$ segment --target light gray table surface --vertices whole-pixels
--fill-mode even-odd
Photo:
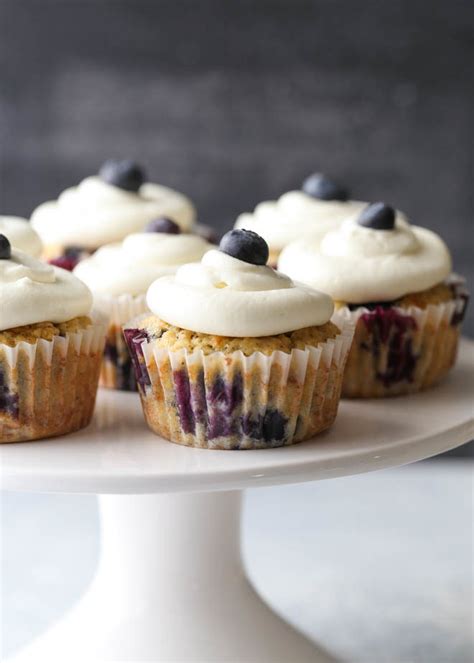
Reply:
[[[243,552],[248,573],[253,583],[274,608],[344,661],[367,663],[470,663],[474,657],[473,630],[472,506],[473,464],[449,458],[382,472],[309,484],[248,491],[245,501],[243,527]],[[95,497],[82,496],[3,493],[1,502],[2,512],[2,629],[4,658],[43,630],[79,597],[94,571],[98,552],[98,523]]]

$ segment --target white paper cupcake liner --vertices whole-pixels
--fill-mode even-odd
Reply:
[[[466,304],[466,291],[457,288],[452,300],[444,303],[430,304],[425,308],[414,306],[405,308],[393,306],[374,309],[360,307],[352,311],[346,306],[334,312],[332,321],[339,325],[351,321],[355,326],[355,335],[347,362],[342,391],[344,397],[381,397],[405,394],[420,391],[441,380],[455,362],[461,323]]]
[[[56,336],[51,342],[41,338],[34,344],[19,342],[14,348],[0,343],[0,442],[12,442],[38,439],[72,432],[87,425],[93,413],[106,327],[102,317],[95,314],[92,325],[85,329],[62,337]]]
[[[122,328],[125,323],[148,310],[145,295],[131,296],[133,295],[124,294],[116,297],[104,296],[95,299],[96,305],[109,319],[105,348],[99,383],[103,387],[128,391],[136,391],[137,387],[129,352],[123,336]]]
[[[343,323],[340,335],[315,347],[285,353],[280,351],[267,355],[257,352],[247,357],[240,351],[229,354],[216,352],[206,355],[201,350],[190,353],[186,350],[172,351],[158,347],[156,342],[127,337],[136,370],[145,417],[151,429],[169,440],[183,445],[215,449],[245,449],[274,447],[292,444],[308,438],[330,426],[336,417],[344,367],[353,334],[353,324]],[[134,320],[125,329],[133,329],[139,321]]]
[[[145,294],[134,296],[127,294],[123,294],[115,297],[102,295],[95,297],[95,307],[108,317],[110,323],[114,323],[119,326],[123,326],[125,324],[148,310]]]

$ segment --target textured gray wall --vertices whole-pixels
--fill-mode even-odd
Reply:
[[[237,213],[297,185],[306,174],[316,169],[326,170],[350,184],[355,195],[363,199],[383,199],[406,211],[414,221],[437,230],[449,241],[458,271],[472,276],[472,173],[468,143],[472,138],[473,88],[472,83],[473,5],[470,1],[402,0],[395,2],[337,0],[299,1],[146,1],[1,0],[0,50],[3,57],[3,91],[0,110],[4,127],[1,165],[2,211],[28,215],[34,206],[97,168],[106,156],[133,156],[148,166],[151,178],[185,191],[196,200],[202,220],[222,229],[232,223]],[[468,327],[474,333],[473,306]]]

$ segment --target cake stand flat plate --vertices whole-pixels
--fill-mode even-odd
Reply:
[[[341,401],[338,419],[332,429],[304,443],[279,449],[244,451],[213,451],[188,448],[170,443],[152,434],[146,427],[137,394],[100,390],[93,422],[87,429],[68,436],[35,442],[0,445],[0,467],[3,488],[26,491],[100,493],[146,493],[227,490],[321,479],[361,473],[411,462],[454,448],[474,436],[473,405],[474,341],[462,340],[458,363],[443,384],[419,394],[382,400]]]

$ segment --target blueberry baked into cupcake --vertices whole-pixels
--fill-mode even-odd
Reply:
[[[0,233],[8,238],[14,248],[18,249],[34,257],[39,257],[42,252],[42,243],[39,236],[26,219],[15,216],[6,216],[4,215],[0,217]]]
[[[199,260],[212,246],[201,237],[191,234],[182,234],[178,225],[170,219],[163,217],[150,221],[144,232],[131,234],[121,242],[104,246],[76,266],[74,272],[92,291],[96,308],[104,312],[110,318],[100,380],[101,386],[125,390],[136,390],[136,383],[129,353],[123,337],[122,326],[131,319],[148,310],[146,303],[146,292],[151,283],[158,277],[174,273],[181,264]]]
[[[352,337],[352,324],[344,322],[341,329],[330,321],[334,306],[330,297],[304,285],[298,284],[267,266],[268,247],[263,239],[251,231],[232,230],[223,237],[219,249],[208,251],[200,262],[183,265],[172,275],[159,278],[148,288],[147,301],[151,312],[126,324],[124,331],[134,363],[145,417],[150,429],[167,439],[183,445],[214,449],[248,449],[277,447],[302,441],[329,427],[336,417],[345,361]]]
[[[264,238],[269,247],[269,264],[276,266],[279,254],[286,245],[299,238],[317,233],[323,233],[334,228],[349,215],[362,210],[366,203],[350,200],[348,190],[325,175],[315,172],[303,182],[302,189],[288,192],[275,201],[266,201],[258,204],[253,213],[243,213],[236,219],[235,228],[248,229],[256,232]]]
[[[44,263],[12,247],[5,235],[0,235],[0,368],[0,443],[32,440],[69,433],[88,425],[93,412],[105,335],[105,325],[91,316],[92,295],[86,286],[69,272]]]
[[[322,238],[295,242],[282,251],[278,267],[285,273],[308,284],[316,284],[336,301],[335,321],[352,320],[356,325],[354,340],[347,363],[342,395],[349,397],[381,397],[416,392],[429,387],[443,378],[455,362],[460,330],[468,298],[463,279],[451,274],[451,259],[447,247],[439,236],[427,229],[412,225],[385,203],[376,203],[366,207],[359,215],[348,219],[336,230],[328,233]]]
[[[142,231],[146,224],[155,218],[162,216],[170,217],[184,231],[190,231],[195,221],[195,209],[187,197],[167,187],[146,181],[146,174],[140,166],[129,160],[116,161],[111,160],[104,163],[97,176],[86,177],[78,186],[66,189],[55,201],[45,202],[35,209],[31,218],[31,223],[42,239],[44,246],[44,258],[62,267],[70,270],[82,259],[104,245],[122,240],[129,234]]]

